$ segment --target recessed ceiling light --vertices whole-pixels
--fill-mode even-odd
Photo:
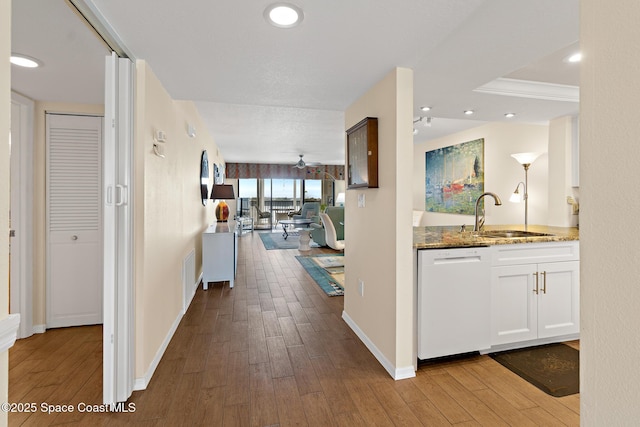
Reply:
[[[270,24],[280,28],[291,28],[297,26],[303,19],[304,15],[302,9],[294,5],[286,3],[274,3],[266,8],[264,12],[264,17]]]
[[[515,117],[516,114],[514,113],[506,113],[503,115],[507,118],[511,118]]]
[[[565,62],[574,63],[580,62],[582,57],[582,55],[579,51],[578,53],[571,54],[571,55],[565,58]]]
[[[466,115],[470,115],[474,114],[474,111],[472,110],[465,110],[464,113]]]
[[[430,111],[431,109],[431,107],[429,106],[424,106],[419,108],[422,109],[420,110],[427,112],[425,111]]]
[[[29,57],[25,55],[13,53],[10,58],[10,62],[15,65],[28,68],[36,68],[40,66],[41,62],[35,59],[36,58]]]

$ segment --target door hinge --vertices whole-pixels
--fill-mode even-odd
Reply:
[[[9,237],[15,237],[16,235],[16,230],[12,229],[10,229],[9,232]]]

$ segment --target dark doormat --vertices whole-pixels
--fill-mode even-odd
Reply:
[[[551,396],[560,397],[574,394],[579,392],[579,351],[567,345],[559,343],[526,348],[495,353],[490,353],[489,356],[510,370]]]

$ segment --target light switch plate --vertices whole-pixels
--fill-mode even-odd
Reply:
[[[360,208],[364,208],[365,206],[365,194],[363,193],[359,194],[358,195],[358,207]]]

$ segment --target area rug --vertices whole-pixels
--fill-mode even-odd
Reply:
[[[344,259],[342,254],[335,255],[329,254],[320,254],[309,256],[296,256],[296,258],[324,292],[329,296],[340,296],[344,295]]]
[[[494,353],[489,354],[493,359],[546,393],[555,397],[560,397],[574,394],[579,392],[579,351],[567,345],[559,343]]]
[[[286,249],[297,249],[299,246],[299,233],[296,231],[292,231],[288,233],[288,237],[285,241],[281,231],[275,232],[260,232],[258,233],[264,245],[267,250]],[[310,247],[319,247],[315,242],[311,241],[310,243]]]

